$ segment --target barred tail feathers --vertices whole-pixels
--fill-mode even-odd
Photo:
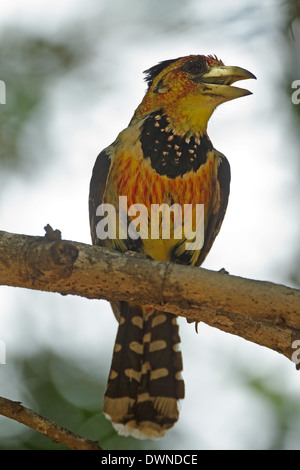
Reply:
[[[179,417],[178,400],[184,398],[184,383],[181,377],[182,365],[182,360],[178,345],[180,341],[178,333],[177,317],[171,314],[136,306],[121,303],[119,326],[115,344],[108,384],[104,399],[103,412],[112,422],[116,430],[123,435],[130,435],[141,439],[162,437],[168,429],[172,427]]]

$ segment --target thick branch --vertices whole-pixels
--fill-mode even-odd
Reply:
[[[50,420],[21,405],[21,403],[0,397],[0,414],[17,421],[28,426],[46,436],[56,443],[60,443],[73,450],[101,450],[101,448],[96,441],[92,441],[81,437],[62,427]]]
[[[98,247],[75,242],[65,241],[49,236],[49,229],[46,238],[0,232],[0,284],[5,285],[102,299],[132,301],[186,317],[188,321],[203,322],[277,351],[290,359],[295,351],[292,346],[293,341],[300,338],[300,291],[280,285],[268,282],[251,280],[201,268],[197,268],[168,263],[152,261],[139,254],[124,254]]]

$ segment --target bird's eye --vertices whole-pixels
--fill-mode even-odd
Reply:
[[[198,59],[187,62],[182,66],[182,70],[194,75],[199,74],[205,73],[207,70],[207,64],[205,60],[203,59],[198,58]]]

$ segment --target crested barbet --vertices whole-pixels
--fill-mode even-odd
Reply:
[[[145,96],[135,112],[127,128],[122,131],[111,145],[101,151],[95,163],[90,184],[89,206],[92,243],[123,252],[136,251],[154,260],[200,266],[206,257],[220,229],[227,207],[230,183],[230,166],[225,156],[214,148],[207,134],[207,124],[215,108],[222,103],[251,94],[248,90],[232,86],[233,82],[256,77],[241,67],[227,66],[215,56],[191,55],[161,62],[145,71],[145,77],[148,87]],[[137,438],[161,438],[179,418],[178,401],[184,398],[184,383],[181,376],[182,366],[176,315],[130,302],[112,302],[112,308],[119,323],[108,382],[104,400],[103,411],[120,434],[133,436]]]

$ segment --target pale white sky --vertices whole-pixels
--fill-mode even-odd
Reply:
[[[34,131],[47,134],[43,158],[53,155],[53,170],[49,167],[30,183],[21,176],[12,177],[1,196],[0,207],[1,230],[42,236],[44,226],[48,223],[62,231],[63,238],[90,243],[87,206],[88,185],[93,164],[98,152],[113,141],[117,135],[127,124],[145,91],[142,71],[161,60],[191,53],[214,53],[227,63],[244,67],[257,75],[257,81],[247,81],[242,85],[252,90],[254,95],[222,105],[212,117],[208,131],[214,146],[226,155],[230,162],[232,173],[231,196],[224,224],[204,267],[215,270],[225,267],[231,274],[287,284],[288,269],[299,233],[297,212],[299,197],[296,167],[290,167],[295,160],[288,159],[289,166],[282,165],[288,136],[290,154],[298,150],[289,131],[290,124],[284,113],[279,112],[287,107],[286,98],[278,96],[276,85],[281,73],[282,63],[278,58],[278,50],[273,46],[281,16],[268,2],[259,2],[264,12],[272,12],[267,16],[256,14],[256,29],[268,25],[264,34],[260,33],[247,41],[236,40],[254,27],[244,16],[234,21],[235,31],[222,30],[223,8],[218,0],[197,2],[189,7],[193,13],[194,26],[178,36],[157,37],[155,32],[145,30],[145,36],[134,42],[134,21],[139,21],[139,11],[125,12],[124,1],[99,2],[97,10],[114,11],[116,16],[108,15],[111,32],[105,36],[105,67],[110,63],[109,94],[94,101],[73,95],[77,87],[67,77],[51,89],[46,103],[49,119],[28,130],[23,139],[34,139]],[[170,449],[173,444],[178,448],[243,448],[248,445],[258,448],[267,447],[274,419],[270,411],[241,384],[232,372],[241,367],[261,376],[272,375],[281,377],[281,386],[294,391],[300,389],[300,380],[292,365],[278,354],[201,324],[197,336],[193,327],[181,321],[181,335],[187,396],[182,405],[180,442],[176,440],[176,433],[161,444]],[[116,324],[107,303],[1,287],[0,338],[7,344],[7,364],[0,367],[0,394],[17,400],[23,388],[18,384],[13,392],[5,381],[9,374],[9,356],[47,346],[61,354],[74,355],[80,362],[97,364],[108,371],[116,328]],[[94,1],[20,1],[1,1],[0,27],[6,24],[54,34],[71,18],[93,24]],[[200,21],[210,22],[217,10],[219,17],[220,34],[216,25],[213,35]],[[226,2],[226,17],[235,16],[237,2]],[[256,9],[258,2],[245,0],[238,5]],[[91,68],[103,67],[100,57],[96,56]],[[101,47],[101,30],[98,41]]]

